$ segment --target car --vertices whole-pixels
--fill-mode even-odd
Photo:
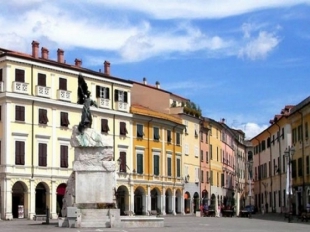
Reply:
[[[253,214],[257,213],[256,212],[254,205],[248,205],[243,208],[248,211],[250,213],[251,212]]]

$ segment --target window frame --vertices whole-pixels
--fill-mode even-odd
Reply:
[[[128,133],[126,126],[126,122],[120,122],[120,135],[122,136],[126,136]]]
[[[68,125],[70,125],[69,119],[68,116],[68,112],[60,112],[60,126],[63,127],[68,127]]]
[[[108,119],[106,119],[102,118],[101,121],[101,133],[108,133],[110,131],[108,123]]]
[[[110,89],[111,88],[107,87],[96,85],[96,98],[109,99],[110,99]]]
[[[153,175],[155,176],[159,176],[160,174],[160,155],[158,154],[153,154]]]
[[[38,166],[43,167],[47,167],[47,144],[45,143],[39,143],[38,146]]]
[[[119,154],[120,163],[119,168],[119,172],[126,173],[127,171],[127,155],[125,151],[120,151]]]
[[[25,70],[21,69],[15,69],[15,82],[25,83]]]
[[[60,147],[60,168],[67,168],[69,167],[68,162],[69,164],[68,160],[69,156],[68,152],[69,154],[69,147],[66,145],[61,144]]]
[[[24,122],[25,120],[25,106],[21,106],[17,105],[15,107],[15,121],[20,121]]]
[[[45,109],[39,109],[39,115],[38,120],[39,124],[44,124],[46,125],[48,123],[47,110]]]
[[[67,79],[65,78],[59,77],[59,90],[62,90],[67,91]]]
[[[46,74],[40,73],[38,73],[37,78],[37,82],[38,86],[41,86],[46,87]]]
[[[25,141],[21,141],[17,140],[15,142],[15,165],[25,165]]]
[[[153,129],[153,140],[156,141],[160,141],[160,136],[159,127],[154,126]]]
[[[137,124],[136,127],[137,131],[136,134],[137,138],[138,138],[142,139],[144,135],[143,128],[144,130],[143,125],[144,124]]]
[[[137,162],[136,173],[142,175],[143,173],[143,159],[144,161],[143,153],[139,152],[137,152],[136,156]]]

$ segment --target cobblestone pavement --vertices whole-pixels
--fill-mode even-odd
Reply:
[[[162,228],[141,228],[143,227],[135,228],[58,228],[56,220],[51,220],[49,225],[42,224],[42,222],[34,221],[23,219],[15,219],[12,221],[0,221],[0,232],[13,232],[11,231],[28,232],[42,231],[46,232],[55,231],[68,232],[66,231],[75,232],[98,232],[102,231],[119,232],[162,232],[193,232],[197,231],[234,232],[263,232],[267,231],[278,232],[283,232],[296,231],[301,232],[310,230],[310,222],[301,222],[294,219],[292,223],[288,223],[284,218],[283,215],[277,214],[269,214],[261,215],[253,215],[252,219],[235,217],[229,218],[217,218],[186,216],[165,216],[165,226]]]

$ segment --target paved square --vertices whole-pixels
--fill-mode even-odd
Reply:
[[[300,232],[305,231],[305,232],[310,230],[310,222],[300,222],[295,219],[291,224],[285,221],[282,215],[272,214],[267,215],[254,215],[252,219],[232,217],[233,218],[212,218],[188,216],[169,216],[165,217],[165,227],[161,228],[86,228],[61,228],[57,227],[57,221],[52,220],[50,225],[44,225],[40,222],[23,219],[16,219],[12,221],[0,221],[0,232],[11,232],[16,231],[25,232],[42,231],[47,232],[51,231],[72,232],[98,232],[102,231],[119,232],[193,232],[197,231],[234,232],[265,232],[269,231],[276,232],[287,232],[296,231]]]

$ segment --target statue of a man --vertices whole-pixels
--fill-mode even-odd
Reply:
[[[79,75],[78,80],[79,85],[78,88],[78,95],[79,99],[78,102],[79,104],[83,104],[82,114],[81,116],[81,120],[78,127],[79,132],[82,133],[85,128],[90,128],[92,124],[92,117],[90,109],[90,106],[93,106],[98,107],[96,102],[91,99],[90,97],[91,93],[88,91],[88,87],[82,75]]]

